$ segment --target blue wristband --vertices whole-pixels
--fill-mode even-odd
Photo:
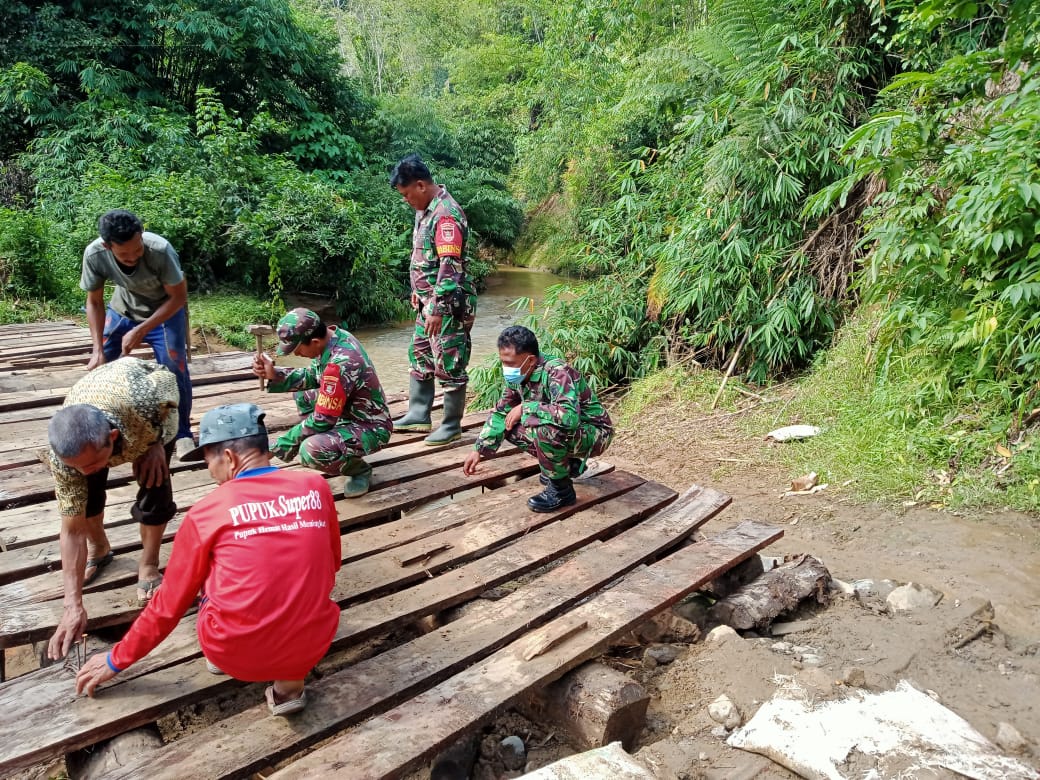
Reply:
[[[114,673],[119,673],[124,670],[119,668],[111,661],[111,651],[106,656],[106,662],[108,666]]]

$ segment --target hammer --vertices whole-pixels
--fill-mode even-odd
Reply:
[[[275,334],[275,330],[272,326],[263,324],[251,324],[247,329],[249,333],[255,336],[257,356],[262,358],[263,352],[263,337]],[[262,392],[265,388],[266,379],[262,375],[259,379],[259,388]]]

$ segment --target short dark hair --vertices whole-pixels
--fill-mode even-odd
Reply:
[[[417,181],[433,181],[432,175],[428,167],[417,154],[410,154],[399,161],[392,170],[390,177],[390,186],[395,188],[401,186],[408,186]]]
[[[109,244],[114,243],[121,244],[130,240],[138,233],[143,232],[143,225],[139,218],[130,211],[119,209],[106,212],[99,220],[98,227],[99,233],[104,243]]]
[[[221,450],[228,449],[239,454],[244,455],[252,451],[259,451],[262,455],[269,452],[269,436],[265,426],[261,425],[258,433],[251,435],[205,445],[202,450],[207,454],[214,450]]]
[[[512,347],[515,354],[524,353],[539,356],[539,347],[537,338],[534,332],[524,326],[514,325],[506,328],[501,332],[497,340],[498,349]]]
[[[301,343],[310,341],[316,339],[323,339],[326,335],[328,331],[328,327],[324,321],[319,321],[318,325],[312,330],[310,334],[304,337],[301,341]]]

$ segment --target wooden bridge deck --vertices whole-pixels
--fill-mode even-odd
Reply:
[[[607,649],[619,636],[776,539],[782,532],[747,520],[697,543],[683,546],[695,530],[729,504],[728,496],[695,486],[679,497],[665,486],[602,464],[577,484],[578,504],[543,516],[526,510],[526,498],[538,489],[535,461],[508,447],[469,478],[460,469],[485,415],[468,414],[461,442],[432,450],[419,435],[394,435],[389,445],[370,459],[375,467],[371,492],[362,498],[337,501],[345,559],[332,596],[344,609],[330,655],[379,637],[378,652],[346,666],[321,665],[308,685],[309,709],[289,719],[270,717],[256,685],[256,703],[194,733],[174,740],[111,777],[241,777],[278,767],[277,777],[320,777],[349,767],[350,778],[397,778],[531,689],[540,687]],[[49,475],[36,454],[46,443],[46,423],[69,386],[82,374],[90,344],[85,330],[70,323],[0,327],[0,480],[0,648],[8,649],[50,637],[61,614],[59,522]],[[0,777],[142,725],[245,684],[207,673],[195,637],[193,615],[187,616],[161,646],[90,699],[74,696],[74,661],[38,669],[0,682]],[[135,493],[128,466],[111,470],[106,523],[117,558],[84,593],[90,631],[129,624],[138,613],[134,592],[139,535],[128,513]],[[252,355],[232,353],[194,357],[194,423],[210,407],[233,401],[254,401],[266,409],[269,428],[276,433],[296,422],[291,396],[261,393],[248,367]],[[173,462],[173,482],[180,513],[169,525],[162,563],[185,510],[213,487],[203,465]],[[462,616],[424,635],[401,631],[419,619],[466,603]],[[503,584],[509,595],[493,602],[476,597]],[[393,397],[392,412],[402,412],[405,398]]]

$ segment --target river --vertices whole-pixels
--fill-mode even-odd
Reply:
[[[498,271],[486,279],[487,289],[479,296],[477,314],[472,333],[473,350],[470,365],[477,366],[488,356],[497,352],[496,343],[499,332],[505,327],[520,320],[527,312],[517,313],[512,305],[517,298],[528,297],[534,299],[536,306],[541,305],[546,287],[568,280],[546,272],[500,265]],[[413,327],[410,321],[376,328],[363,328],[352,331],[364,346],[375,366],[384,390],[388,392],[407,392],[409,366],[407,353]]]

